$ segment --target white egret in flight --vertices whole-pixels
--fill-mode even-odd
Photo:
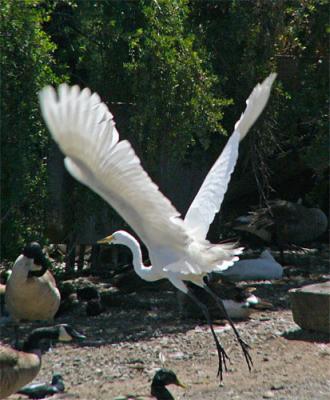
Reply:
[[[276,74],[273,73],[254,89],[247,101],[247,106],[220,156],[212,167],[190,207],[184,219],[180,218],[180,214],[171,203],[159,190],[141,166],[140,160],[127,140],[120,140],[112,115],[96,93],[92,94],[89,89],[80,90],[78,86],[70,87],[66,84],[60,85],[57,92],[51,87],[44,88],[40,93],[40,102],[42,114],[53,137],[66,157],[64,163],[71,175],[97,193],[113,207],[135,231],[148,249],[151,265],[146,267],[143,263],[140,245],[134,237],[125,231],[119,231],[102,241],[126,245],[133,252],[133,265],[136,273],[145,281],[155,281],[166,277],[178,289],[189,295],[202,310],[207,320],[216,344],[219,361],[218,374],[222,380],[223,369],[226,365],[227,354],[220,344],[215,334],[207,307],[196,298],[186,285],[184,281],[190,281],[203,288],[214,298],[222,312],[226,315],[222,302],[208,287],[202,278],[211,271],[223,271],[233,264],[243,250],[234,244],[211,244],[206,238],[209,227],[220,207],[238,157],[239,142],[246,134],[266,105]],[[251,369],[252,361],[248,351],[248,346],[241,338],[232,322],[228,317],[244,353],[249,369]]]

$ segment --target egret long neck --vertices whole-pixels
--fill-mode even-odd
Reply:
[[[133,258],[133,265],[134,269],[138,276],[144,280],[149,281],[156,281],[162,278],[156,274],[152,266],[145,266],[143,263],[141,248],[139,243],[133,236],[125,237],[125,242],[121,243],[126,246],[131,250]]]

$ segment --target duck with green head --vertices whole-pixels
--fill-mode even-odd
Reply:
[[[180,382],[175,373],[171,370],[164,368],[157,370],[154,376],[151,385],[151,393],[150,391],[151,396],[134,395],[120,396],[113,399],[114,400],[145,400],[149,398],[160,400],[174,400],[174,397],[166,387],[168,385],[173,384],[182,388],[186,388],[186,386]]]

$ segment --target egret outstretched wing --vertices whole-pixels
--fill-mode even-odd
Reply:
[[[141,166],[140,161],[128,141],[124,140],[120,141],[112,115],[96,93],[92,95],[89,89],[80,90],[78,86],[70,87],[66,83],[59,86],[58,93],[51,87],[44,88],[39,94],[42,113],[52,136],[66,156],[65,161],[66,168],[74,177],[97,193],[115,209],[137,233],[147,246],[151,243],[164,246],[168,245],[175,250],[181,250],[186,246],[187,236],[178,212],[171,203],[159,190]]]
[[[247,106],[239,121],[235,125],[235,129],[221,154],[209,172],[186,214],[184,221],[187,228],[196,239],[204,240],[215,215],[219,211],[238,157],[239,141],[243,139],[252,125],[257,119],[267,103],[272,85],[276,77],[276,73],[271,73],[261,84],[257,84],[246,102]]]

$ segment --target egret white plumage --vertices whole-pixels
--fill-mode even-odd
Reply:
[[[276,74],[272,74],[261,83],[256,86],[247,101],[247,107],[238,122],[222,153],[211,169],[183,220],[180,214],[149,177],[142,167],[139,160],[127,139],[120,141],[112,115],[96,93],[92,94],[89,89],[80,90],[78,86],[70,87],[65,84],[60,85],[57,92],[51,87],[44,88],[40,94],[40,103],[43,116],[53,137],[66,157],[64,162],[67,169],[76,179],[96,192],[116,210],[136,232],[148,249],[151,266],[144,266],[139,243],[133,236],[123,231],[119,231],[103,241],[123,244],[129,247],[133,254],[133,265],[136,272],[141,278],[150,281],[166,278],[178,289],[190,296],[201,308],[207,319],[217,347],[219,362],[218,374],[222,380],[223,363],[226,369],[227,354],[216,337],[207,308],[188,289],[184,281],[190,281],[209,292],[224,313],[223,303],[205,284],[203,278],[208,272],[225,270],[235,262],[242,250],[234,244],[211,244],[206,238],[209,227],[220,207],[238,157],[239,142],[246,134],[266,105]],[[252,362],[248,348],[229,318],[250,370]]]

